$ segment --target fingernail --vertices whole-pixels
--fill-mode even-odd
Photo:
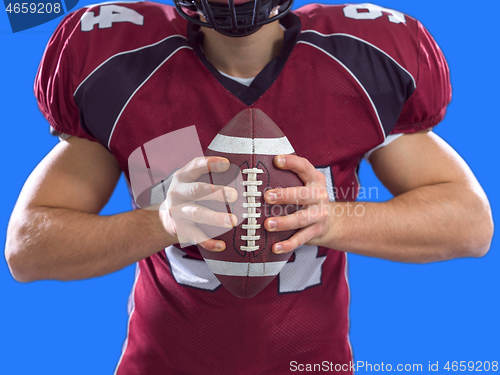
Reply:
[[[217,251],[221,251],[224,250],[225,246],[224,247],[224,243],[220,242],[217,242],[215,246],[215,248]]]
[[[286,161],[285,157],[281,156],[278,156],[277,159],[277,165],[280,166],[284,166]]]
[[[269,230],[274,230],[277,226],[277,222],[274,220],[269,220],[268,222],[268,226]]]
[[[269,202],[273,202],[277,200],[277,194],[273,192],[268,192],[267,197]]]
[[[230,189],[225,189],[224,191],[226,198],[226,200],[231,201],[232,201],[236,200],[237,196],[237,194],[234,190]]]
[[[282,253],[283,248],[281,244],[277,244],[276,246],[275,244],[275,248],[274,252],[277,253]]]
[[[219,161],[217,164],[217,168],[219,171],[223,171],[227,169],[228,165],[228,163],[224,161]]]
[[[225,219],[225,224],[230,227],[233,227],[234,223],[233,216],[231,215],[227,215]]]

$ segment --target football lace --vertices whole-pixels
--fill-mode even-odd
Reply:
[[[247,208],[247,212],[242,214],[243,218],[247,219],[247,223],[242,225],[242,229],[246,229],[248,234],[241,236],[241,240],[246,241],[246,246],[240,246],[241,251],[252,252],[259,249],[259,245],[256,245],[256,241],[260,240],[260,236],[256,235],[256,231],[262,226],[257,223],[257,219],[261,217],[261,213],[256,211],[256,209],[261,207],[261,203],[256,202],[256,197],[259,197],[263,194],[256,188],[264,183],[261,180],[257,180],[257,174],[264,173],[262,169],[252,168],[250,169],[244,169],[241,173],[247,175],[247,181],[243,181],[242,183],[246,188],[246,192],[243,192],[243,196],[247,198],[247,202],[243,203],[243,207]]]

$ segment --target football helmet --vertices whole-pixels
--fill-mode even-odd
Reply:
[[[194,24],[211,28],[226,36],[235,37],[241,37],[249,35],[255,32],[264,25],[275,21],[286,15],[291,9],[294,0],[251,0],[243,4],[235,5],[233,0],[228,0],[228,4],[211,2],[207,0],[173,0],[176,8],[182,17]],[[206,21],[201,21],[194,12],[202,14]]]

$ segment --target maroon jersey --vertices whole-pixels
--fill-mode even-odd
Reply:
[[[220,74],[205,58],[200,46],[203,37],[198,28],[189,24],[169,6],[145,2],[94,5],[68,15],[51,38],[40,66],[35,85],[39,105],[54,131],[99,142],[113,153],[129,179],[128,159],[132,152],[149,141],[173,131],[195,125],[204,150],[229,120],[246,108],[259,108],[282,129],[298,155],[306,158],[327,176],[331,200],[355,200],[359,188],[357,169],[363,155],[381,143],[391,134],[416,132],[436,125],[443,117],[451,95],[447,64],[438,46],[419,22],[398,12],[371,5],[307,6],[289,14],[280,21],[286,30],[283,51],[262,70],[248,87]],[[139,262],[131,299],[128,335],[117,369],[117,375],[140,374],[208,373],[215,374],[278,374],[290,372],[291,364],[312,364],[327,361],[333,365],[348,365],[352,359],[349,337],[349,292],[346,254],[335,250],[306,245],[298,249],[276,278],[258,295],[249,299],[237,298],[223,288],[202,259],[197,249],[172,246]],[[352,373],[348,366],[343,366],[343,373]]]

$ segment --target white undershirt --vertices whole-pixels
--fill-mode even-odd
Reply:
[[[249,87],[255,78],[256,77],[247,78],[235,77],[227,74],[219,70],[219,73],[224,76],[233,80],[234,80],[239,83],[248,87]]]

